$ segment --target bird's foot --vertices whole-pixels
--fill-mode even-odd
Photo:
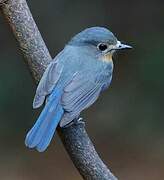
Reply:
[[[85,122],[84,122],[82,117],[77,117],[79,118],[76,118],[68,124],[65,126],[64,127],[66,128],[73,125],[77,125],[81,124],[85,126]]]
[[[82,117],[79,117],[73,120],[73,124],[78,125],[78,124],[82,124],[85,125],[85,122],[84,122]]]

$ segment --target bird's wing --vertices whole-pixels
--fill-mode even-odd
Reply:
[[[80,75],[77,73],[69,84],[65,87],[64,92],[62,96],[61,102],[63,107],[65,111],[65,113],[60,123],[61,128],[69,123],[80,114],[80,112],[94,103],[98,97],[100,93],[102,87],[102,83],[96,82],[88,78],[86,79],[84,78],[84,74],[82,75]]]
[[[37,108],[41,106],[42,105],[44,101],[46,96],[49,95],[55,86],[61,75],[63,68],[62,64],[57,61],[58,60],[53,60],[49,65],[45,71],[41,79],[37,88],[35,96],[33,102],[33,108]]]

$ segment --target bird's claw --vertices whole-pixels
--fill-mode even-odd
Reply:
[[[85,121],[84,123],[83,118],[79,117],[80,118],[75,118],[75,119],[65,126],[65,128],[69,127],[73,125],[77,125],[81,124],[85,125]]]
[[[77,124],[75,125],[81,124],[85,125],[85,122],[84,122],[82,117],[78,117],[80,118],[76,118],[73,122],[73,124]]]

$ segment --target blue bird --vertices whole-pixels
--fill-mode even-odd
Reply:
[[[64,127],[79,117],[80,113],[85,109],[92,105],[97,99],[102,91],[106,89],[110,85],[112,77],[113,67],[112,56],[115,51],[120,49],[131,48],[131,46],[123,44],[119,41],[117,39],[112,32],[105,28],[101,27],[92,27],[86,29],[73,37],[64,48],[54,59],[49,65],[45,71],[43,75],[37,88],[33,103],[33,108],[39,108],[45,101],[45,106],[42,111],[39,117],[32,128],[27,134],[25,141],[26,146],[30,148],[36,148],[39,152],[43,152],[48,146],[55,132],[57,126]]]

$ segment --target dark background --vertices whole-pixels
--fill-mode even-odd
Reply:
[[[86,128],[100,155],[116,176],[121,180],[164,180],[164,123],[163,119],[164,115],[164,94],[164,80],[163,76],[164,58],[164,1],[160,0],[131,1],[129,0],[100,0],[81,1],[77,0],[61,0],[35,1],[29,0],[28,3],[43,37],[53,57],[62,49],[64,45],[73,35],[87,27],[96,26],[105,26],[111,30],[119,39],[127,42],[135,48],[131,51],[118,53],[114,58],[115,69],[111,87],[105,92],[93,106],[83,113],[86,123]],[[32,110],[32,102],[35,91],[34,83],[24,63],[21,53],[18,49],[17,43],[3,17],[0,15],[0,179],[5,180],[52,180],[56,179],[63,180],[78,180],[82,179],[73,165],[64,149],[58,136],[56,135],[47,151],[43,153],[39,153],[35,151],[31,151],[25,147],[24,142],[25,135],[36,119],[39,112]]]

